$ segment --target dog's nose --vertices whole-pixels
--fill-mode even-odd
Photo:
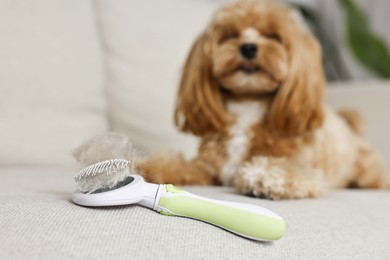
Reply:
[[[248,43],[240,46],[240,51],[243,56],[248,59],[251,59],[255,57],[258,49],[256,44]]]

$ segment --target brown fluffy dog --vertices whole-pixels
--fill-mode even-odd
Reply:
[[[337,113],[323,104],[324,88],[325,83],[322,68],[320,46],[293,10],[284,5],[270,1],[239,1],[219,9],[209,25],[193,46],[185,65],[177,100],[175,122],[179,129],[199,136],[201,140],[198,157],[188,162],[181,155],[166,155],[135,160],[136,171],[149,181],[159,183],[188,184],[215,184],[234,185],[241,194],[276,199],[315,197],[321,195],[330,187],[390,188],[389,177],[385,174],[380,159],[361,136],[359,120],[353,112],[345,111]]]

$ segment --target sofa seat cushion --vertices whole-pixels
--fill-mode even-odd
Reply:
[[[225,187],[185,187],[188,191],[212,198],[255,204],[268,208],[282,215],[287,223],[286,235],[277,242],[255,242],[230,233],[212,225],[186,218],[163,216],[151,210],[138,206],[130,206],[103,208],[87,208],[74,205],[70,201],[71,193],[75,187],[73,180],[73,171],[69,169],[29,168],[0,168],[0,199],[0,259],[96,259],[260,259],[387,259],[390,254],[390,231],[389,191],[372,190],[336,190],[322,198],[290,201],[273,201],[251,198],[235,194],[233,189]]]

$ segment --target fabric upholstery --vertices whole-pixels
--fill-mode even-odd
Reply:
[[[159,259],[338,259],[387,259],[390,254],[388,243],[390,239],[390,212],[388,208],[389,191],[351,190],[334,191],[324,198],[293,201],[269,201],[236,195],[232,189],[219,187],[185,187],[189,191],[212,198],[249,203],[266,207],[282,215],[287,223],[286,235],[276,242],[256,242],[240,237],[214,226],[202,222],[184,218],[163,216],[151,210],[137,206],[131,206],[104,208],[87,208],[76,206],[70,202],[70,193],[74,190],[73,171],[61,169],[21,168],[0,168],[0,175],[0,259],[132,259],[136,260]]]
[[[361,115],[364,125],[364,134],[370,143],[381,155],[390,172],[390,139],[385,134],[390,132],[390,122],[388,119],[390,116],[390,111],[389,107],[390,101],[390,81],[368,81],[366,82],[341,83],[333,84],[328,87],[328,94],[327,101],[334,109],[343,108],[349,108],[358,111]]]
[[[5,0],[0,2],[0,138],[0,165],[65,165],[72,162],[70,151],[91,135],[106,131],[105,105],[103,89],[103,66],[101,53],[92,5],[92,1],[64,0],[53,1],[49,0],[26,1],[22,0]]]

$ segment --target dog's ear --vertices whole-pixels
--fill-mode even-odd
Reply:
[[[190,132],[196,135],[200,136],[224,129],[229,121],[230,115],[226,112],[222,93],[215,79],[212,75],[211,47],[207,40],[207,36],[203,34],[195,42],[187,58],[181,78],[176,104],[175,117],[175,124],[181,131]]]
[[[287,49],[289,57],[289,72],[284,82],[283,82],[270,106],[267,122],[270,128],[288,134],[295,135],[300,134],[314,130],[322,125],[324,117],[323,104],[322,104],[324,93],[325,82],[322,67],[321,49],[319,44],[313,36],[307,31],[297,27],[296,30],[288,31],[284,43]]]

